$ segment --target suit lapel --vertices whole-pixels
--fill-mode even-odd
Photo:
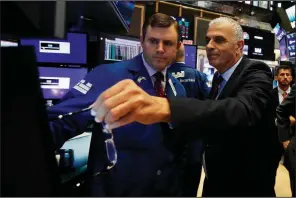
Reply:
[[[142,56],[141,54],[132,59],[130,63],[127,67],[132,76],[133,81],[146,92],[151,95],[155,96],[156,94],[155,90],[154,90],[152,82],[148,72],[143,63]]]
[[[229,96],[232,91],[234,90],[238,83],[237,82],[240,78],[237,77],[241,74],[241,72],[244,68],[244,64],[245,66],[248,62],[248,58],[247,60],[244,56],[242,60],[240,63],[234,71],[229,79],[225,85],[223,89],[217,99],[220,99],[226,96]]]

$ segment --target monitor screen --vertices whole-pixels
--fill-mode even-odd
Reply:
[[[295,20],[296,22],[295,13],[295,9],[296,9],[295,5],[291,6],[290,8],[286,9],[286,12],[287,14],[292,27],[293,28],[295,28]]]
[[[196,69],[197,53],[197,46],[193,45],[184,45],[185,59],[185,64],[195,69]]]
[[[270,60],[274,61],[275,58],[274,49],[275,34],[268,31],[250,27],[244,26],[242,26],[242,28],[245,33],[244,35],[248,35],[249,36],[244,36],[245,40],[245,46],[243,51],[244,53],[248,58],[266,60]]]
[[[31,45],[35,46],[35,50],[37,59],[37,62],[42,63],[52,63],[75,64],[87,64],[87,35],[78,33],[67,33],[67,40],[49,39],[21,39],[21,45]]]
[[[112,37],[108,38],[101,38],[105,40],[104,49],[104,60],[111,61],[118,61],[127,60],[131,59],[136,56],[142,52],[142,49],[140,41],[136,41],[131,39],[116,38],[110,38]]]
[[[191,28],[190,25],[191,25],[189,21],[188,22],[185,18],[179,17],[172,17],[178,22],[180,29],[180,31],[181,35],[180,35],[182,39],[189,39],[189,29]]]
[[[245,40],[249,40],[249,34],[247,32],[243,32],[243,36]]]
[[[133,1],[114,1],[114,2],[116,6],[116,7],[120,13],[124,20],[126,24],[130,27],[132,15],[133,14],[135,2]]]
[[[73,87],[87,74],[87,69],[85,68],[66,68],[46,67],[39,67],[39,78],[44,98],[45,99],[60,99]]]
[[[287,61],[288,59],[288,53],[287,48],[286,37],[283,37],[280,41],[279,43],[280,47],[279,45],[280,49],[280,61]]]
[[[1,47],[14,47],[18,46],[18,42],[11,41],[5,40],[1,40]]]
[[[286,35],[286,33],[284,29],[280,27],[279,23],[274,27],[273,31],[274,30],[275,35],[279,41],[283,38],[282,37]]]
[[[287,45],[288,49],[289,59],[295,59],[296,57],[296,33],[290,33],[292,34],[288,34],[287,37]]]
[[[248,45],[245,44],[243,48],[243,53],[244,55],[248,55]]]

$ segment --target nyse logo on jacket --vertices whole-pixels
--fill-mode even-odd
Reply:
[[[81,80],[81,81],[77,83],[74,87],[74,89],[75,89],[80,92],[84,94],[85,94],[91,89],[92,85],[91,83],[84,81],[86,80]]]
[[[179,71],[181,72],[175,72],[177,73],[172,72],[172,75],[182,83],[185,82],[195,82],[195,79],[193,78],[188,78],[186,79],[185,76],[185,72],[183,71]],[[180,78],[185,78],[185,79],[178,79]]]

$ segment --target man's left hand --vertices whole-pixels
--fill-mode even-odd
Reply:
[[[148,94],[138,86],[131,80],[122,80],[113,86],[102,93],[100,95],[95,102],[91,105],[92,109],[91,113],[95,118],[97,122],[105,121],[110,129],[116,128],[130,123],[135,121],[144,124],[151,124],[161,122],[169,122],[170,116],[170,111],[169,104],[166,98],[152,96]]]

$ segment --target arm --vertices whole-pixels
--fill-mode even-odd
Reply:
[[[292,87],[291,91],[283,102],[277,107],[276,111],[278,128],[279,138],[281,142],[283,142],[291,139],[290,134],[290,132],[289,134],[290,128],[290,121],[289,117],[294,114],[295,117],[295,100],[296,90],[295,83]]]
[[[62,120],[56,119],[58,115],[80,110],[84,108],[88,107],[94,102],[97,97],[103,90],[103,88],[107,83],[100,77],[100,73],[105,73],[101,71],[102,66],[99,66],[92,71],[87,74],[83,80],[85,80],[84,85],[91,82],[91,88],[85,93],[79,87],[75,86],[62,98],[60,103],[52,107],[48,108],[48,116],[49,120],[54,120],[49,122],[50,127],[56,147],[56,148],[60,148],[67,140],[84,132],[88,124],[92,122],[93,118],[89,111],[77,114],[72,116],[66,117]]]
[[[263,115],[264,111],[267,107],[271,98],[272,80],[270,70],[265,64],[261,63],[249,65],[243,65],[246,69],[235,77],[237,79],[228,83],[233,83],[235,91],[234,90],[230,97],[219,100],[206,100],[202,101],[194,99],[170,99],[169,104],[170,104],[171,120],[173,124],[184,124],[195,129],[195,133],[205,131],[207,132],[203,134],[197,134],[195,135],[220,136],[219,131],[234,131],[229,129],[239,129],[258,125]]]

